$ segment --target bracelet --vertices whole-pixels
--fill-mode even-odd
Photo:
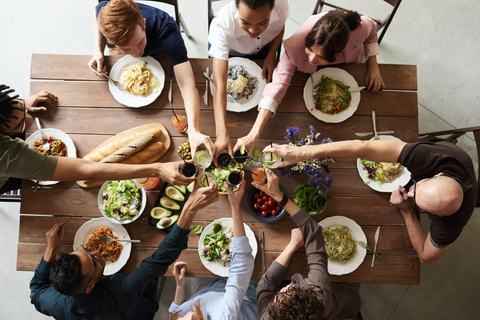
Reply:
[[[283,207],[287,204],[288,200],[288,196],[285,194],[284,194],[282,199],[279,203],[280,208],[281,207]]]

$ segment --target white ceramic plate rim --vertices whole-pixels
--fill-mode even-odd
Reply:
[[[313,98],[313,89],[310,77],[309,76],[304,87],[304,99],[307,110],[319,120],[329,123],[337,123],[342,122],[353,116],[358,107],[360,100],[360,92],[352,92],[351,95],[352,99],[348,108],[340,113],[331,115],[323,113],[315,108],[315,102]],[[333,79],[341,81],[346,85],[350,87],[358,87],[358,84],[354,78],[345,70],[338,68],[325,68],[313,73],[313,79],[315,84],[319,83],[323,75],[327,76]]]
[[[364,183],[374,190],[378,192],[390,193],[396,190],[399,185],[404,186],[409,182],[411,178],[411,174],[405,166],[403,172],[393,181],[380,184],[374,180],[367,178],[367,171],[363,167],[360,161],[360,158],[357,158],[357,169],[360,176]],[[399,138],[389,135],[379,135],[380,140],[400,140]],[[373,141],[373,138],[369,139]]]
[[[100,211],[103,216],[110,221],[117,224],[128,224],[133,222],[139,218],[145,209],[147,201],[146,192],[144,188],[142,186],[141,190],[142,204],[138,214],[131,220],[124,220],[120,221],[105,215],[105,211],[102,209],[103,201],[103,190],[106,188],[107,184],[111,181],[106,181],[101,187],[97,196],[97,204]],[[132,180],[138,186],[138,182],[134,179],[129,179]]]
[[[243,98],[234,103],[227,101],[227,111],[236,112],[244,112],[256,107],[259,103],[262,97],[263,91],[266,85],[266,80],[262,78],[262,68],[257,64],[254,61],[244,58],[239,57],[229,58],[228,64],[228,68],[235,66],[243,66],[247,71],[250,75],[257,77],[258,81],[257,87],[253,95],[248,101]],[[210,91],[213,96],[213,89],[210,85]]]
[[[198,245],[198,252],[201,261],[206,268],[212,273],[221,277],[229,277],[229,271],[230,263],[227,263],[226,266],[221,265],[220,262],[214,261],[207,261],[202,255],[203,241],[206,235],[211,233],[213,229],[213,225],[217,222],[221,223],[223,227],[224,226],[233,227],[233,218],[221,218],[214,221],[204,228],[202,233],[199,238]],[[255,259],[257,252],[258,248],[256,239],[254,234],[250,227],[244,223],[245,232],[248,239],[249,243],[252,248],[252,254]]]
[[[144,95],[135,96],[125,91],[118,89],[111,80],[108,80],[109,89],[115,99],[120,103],[129,107],[138,108],[151,104],[156,100],[163,90],[165,82],[165,71],[157,60],[150,56],[137,58],[130,55],[127,55],[118,60],[113,66],[109,75],[113,79],[121,82],[123,70],[127,67],[145,62],[147,62],[148,67],[153,74],[158,78],[159,82],[158,92],[153,92],[149,95],[145,97]]]
[[[72,139],[67,134],[62,131],[58,129],[50,128],[43,129],[43,131],[46,136],[51,136],[54,138],[62,140],[65,144],[67,149],[67,153],[68,157],[73,158],[77,158],[76,149]],[[40,130],[37,130],[28,137],[25,141],[28,145],[31,149],[35,142],[42,137]],[[57,184],[60,181],[40,181],[39,184],[44,186]],[[31,180],[35,182],[37,180]]]
[[[77,249],[81,244],[85,244],[88,240],[92,232],[97,229],[101,227],[107,226],[111,228],[113,232],[119,239],[130,240],[130,237],[126,229],[121,225],[112,223],[109,219],[102,217],[98,218],[94,218],[84,223],[77,231],[74,238],[73,246],[73,250]],[[131,243],[122,243],[123,247],[122,251],[118,260],[113,263],[109,261],[105,261],[105,268],[103,274],[107,276],[117,273],[127,262],[130,256],[131,250]]]
[[[334,216],[332,217],[328,217],[318,223],[325,229],[336,227],[345,226],[349,228],[354,239],[358,241],[362,241],[367,243],[367,240],[365,234],[360,226],[353,220],[344,216]],[[366,254],[366,250],[361,247],[357,245],[357,252],[354,257],[345,263],[338,262],[328,259],[328,270],[329,274],[336,275],[342,275],[350,273],[354,271],[361,265],[365,258]]]

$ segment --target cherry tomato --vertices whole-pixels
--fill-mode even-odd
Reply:
[[[62,149],[62,154],[66,156],[67,155],[67,151],[64,149],[63,151]]]
[[[333,101],[333,97],[329,96],[327,96],[327,100],[329,101]]]
[[[341,112],[342,111],[340,105],[336,105],[336,110],[337,112]]]
[[[259,198],[260,199],[257,199],[256,203],[261,204],[263,203],[263,200]]]
[[[347,106],[348,108],[350,105],[350,103],[348,103]]]
[[[335,113],[335,110],[333,109],[331,109],[330,113],[331,115]]]
[[[53,138],[51,136],[47,136],[49,137],[46,137],[46,141],[49,143],[53,141]]]
[[[268,201],[268,196],[264,195],[266,196],[263,196],[263,199],[262,197],[263,201]]]
[[[255,203],[253,207],[255,208],[253,209],[259,210],[260,209],[260,205],[257,203]]]
[[[319,104],[316,104],[315,107],[315,109],[319,110],[321,107]]]
[[[265,210],[269,213],[273,212],[272,211],[272,208],[270,207],[269,207]]]
[[[267,206],[264,204],[260,206],[260,210],[264,211],[265,210],[267,209]]]
[[[269,199],[268,204],[269,207],[273,207],[274,205],[273,201],[271,199],[270,201]]]
[[[254,197],[255,199],[259,199],[260,195],[259,194],[255,194]]]
[[[275,216],[278,214],[277,209],[276,211],[275,209],[271,211],[271,214]]]
[[[262,191],[260,191],[259,195],[262,197],[266,194]]]
[[[58,145],[60,149],[61,149],[65,148],[65,145],[63,141],[60,141]]]
[[[263,217],[267,217],[268,215],[269,214],[265,211],[262,211],[261,214]]]

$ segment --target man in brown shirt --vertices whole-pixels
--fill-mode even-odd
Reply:
[[[361,310],[361,303],[359,293],[359,284],[331,284],[327,269],[328,257],[326,251],[321,227],[292,201],[288,200],[284,207],[299,228],[292,230],[292,236],[290,242],[285,249],[270,266],[259,282],[257,288],[257,303],[259,310],[260,319],[279,319],[286,320],[293,319],[297,320],[306,319],[342,319]],[[305,246],[307,262],[309,268],[309,272],[307,277],[297,273],[292,276],[290,284],[282,288],[282,282],[285,277],[290,260],[297,249],[303,245]],[[268,169],[267,174],[268,184],[262,186],[252,183],[256,187],[265,192],[279,202],[283,199],[284,195],[279,189],[278,178]]]
[[[425,141],[408,144],[399,140],[380,140],[364,141],[354,140],[337,142],[314,146],[294,147],[286,145],[276,145],[265,148],[264,152],[274,152],[285,159],[280,166],[285,166],[307,159],[319,157],[338,157],[361,158],[379,162],[402,163],[410,172],[414,182],[408,191],[401,186],[391,194],[390,202],[399,208],[404,219],[410,239],[422,263],[429,264],[440,260],[448,251],[463,229],[473,212],[478,195],[478,187],[472,161],[466,152],[454,144],[443,141]],[[430,231],[426,234],[416,214],[420,209],[426,210],[431,220]]]

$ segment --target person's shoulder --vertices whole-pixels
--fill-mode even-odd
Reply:
[[[228,3],[219,10],[217,14],[212,21],[212,26],[221,26],[225,28],[229,28],[235,24],[235,17],[237,13],[237,9],[234,1]]]
[[[288,1],[286,0],[276,0],[275,3],[274,10],[278,12],[288,12],[290,11]]]

